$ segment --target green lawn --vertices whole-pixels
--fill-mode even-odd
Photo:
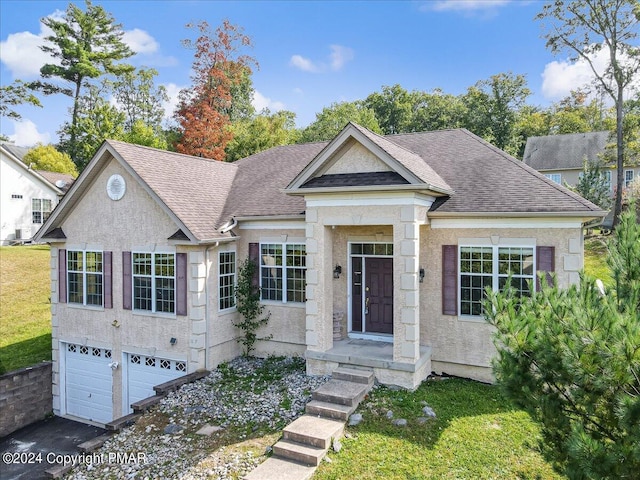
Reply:
[[[606,244],[611,237],[604,237],[600,235],[591,235],[586,237],[585,236],[584,247],[585,256],[584,259],[584,268],[586,273],[593,277],[601,279],[606,284],[610,284],[612,280],[611,279],[608,267],[605,260],[607,252],[607,248]]]
[[[0,247],[0,373],[32,365],[44,360],[51,360],[51,345],[49,261],[50,250],[48,246],[31,246]]]
[[[337,453],[329,453],[331,463],[322,463],[313,480],[348,479],[382,479],[562,479],[543,458],[538,447],[541,437],[538,428],[526,413],[513,408],[501,394],[498,387],[460,379],[426,381],[414,392],[378,388],[357,409],[364,417],[362,424],[346,429],[347,437],[342,440],[343,448]],[[436,413],[437,418],[420,424],[424,404],[428,404]],[[393,417],[407,419],[406,427],[394,426],[387,416],[389,410],[393,412]]]

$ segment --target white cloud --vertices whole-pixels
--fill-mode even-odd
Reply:
[[[291,65],[303,71],[314,73],[319,71],[319,67],[310,60],[301,56],[296,54],[291,57],[290,61],[290,65]]]
[[[331,69],[335,71],[341,70],[343,66],[354,58],[354,51],[350,48],[338,45],[331,45],[330,47],[332,51],[330,55],[331,61]]]
[[[171,121],[179,100],[178,96],[180,92],[184,87],[179,86],[173,83],[164,84],[169,101],[167,102],[163,102],[163,106],[165,113],[164,119],[167,123]]]
[[[48,144],[50,143],[50,133],[42,133],[38,132],[37,127],[31,120],[24,120],[22,121],[13,121],[15,134],[11,135],[8,135],[9,139],[18,146],[29,147],[35,146],[37,143]]]
[[[342,69],[344,65],[351,61],[355,56],[353,49],[343,46],[335,44],[330,45],[331,52],[329,55],[329,64],[320,61],[316,62],[297,54],[292,56],[290,60],[290,65],[307,72],[314,73],[320,73],[328,71],[326,70],[338,71]]]
[[[159,46],[155,39],[145,31],[137,28],[136,29],[125,31],[123,36],[123,40],[134,52],[138,53],[147,54],[154,53],[158,51]]]
[[[272,112],[283,110],[286,108],[285,104],[279,101],[275,101],[270,98],[263,96],[258,90],[254,90],[254,96],[253,94],[252,104],[256,111],[260,112],[266,108],[267,108]]]
[[[42,35],[35,35],[30,32],[18,32],[20,33],[10,34],[5,41],[0,42],[0,59],[10,72],[13,78],[19,78],[23,80],[28,80],[40,76],[40,67],[46,63],[52,63],[52,57],[39,48],[45,43]]]
[[[580,59],[574,62],[567,60],[550,62],[546,65],[542,74],[543,81],[542,86],[542,92],[545,98],[552,100],[557,100],[569,96],[572,90],[576,90],[582,87],[590,86],[595,78],[593,71],[586,60]],[[609,62],[609,55],[605,47],[591,57],[596,70],[600,76],[605,70]],[[640,88],[640,79],[635,83],[635,88]],[[625,56],[621,54],[620,59],[621,63],[625,61]]]
[[[8,35],[6,40],[0,42],[0,60],[7,68],[10,71],[13,78],[19,78],[23,80],[29,80],[40,76],[40,67],[47,63],[60,63],[50,55],[42,51],[40,47],[45,43],[44,38],[53,34],[53,31],[40,22],[41,31],[37,34],[29,32],[20,32]],[[64,12],[60,10],[56,10],[48,16],[57,20],[61,20],[64,16]]]
[[[510,0],[437,0],[435,1],[431,1],[423,5],[422,10],[447,11],[462,11],[466,12],[490,9],[503,6],[513,2]]]

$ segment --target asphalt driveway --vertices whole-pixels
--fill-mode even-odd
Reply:
[[[34,423],[0,439],[0,454],[2,458],[0,462],[0,480],[38,480],[48,478],[44,471],[56,464],[66,455],[79,456],[78,445],[82,443],[105,433],[105,429],[58,417],[51,417],[42,421]]]

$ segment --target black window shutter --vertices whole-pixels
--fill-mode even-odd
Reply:
[[[546,276],[548,285],[552,286],[552,280],[551,273],[555,272],[555,246],[536,246],[536,257],[537,261],[536,270],[536,287],[538,291],[540,287],[539,279],[537,277],[537,272],[546,272]]]
[[[187,280],[187,253],[177,253],[176,256],[176,315],[187,316],[187,293],[188,289]]]
[[[58,252],[58,303],[67,303],[67,262],[66,249],[59,249]]]
[[[104,308],[113,308],[112,287],[112,251],[107,251],[103,253],[103,264],[104,286]]]
[[[457,282],[458,276],[457,267],[458,263],[457,252],[458,250],[457,245],[442,245],[442,313],[445,315],[457,315],[457,289],[458,287]]]
[[[255,289],[259,288],[260,263],[260,247],[259,243],[249,243],[249,260],[254,263],[255,267],[254,274],[252,278],[252,285]]]
[[[124,251],[123,253],[122,251],[123,263],[123,309],[128,310],[132,310],[132,259],[131,252]]]

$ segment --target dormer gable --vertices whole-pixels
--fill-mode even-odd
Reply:
[[[451,194],[451,189],[441,177],[425,163],[421,157],[389,140],[353,123],[349,123],[294,179],[284,191],[293,195],[302,195],[312,192],[333,192],[337,190],[406,189],[427,191],[436,196]]]

